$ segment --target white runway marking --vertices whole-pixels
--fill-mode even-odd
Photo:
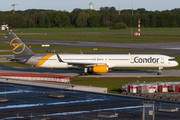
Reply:
[[[169,49],[176,50],[180,50],[180,47],[176,47],[174,48],[160,48],[163,49]]]
[[[27,92],[25,93],[30,92],[32,91],[25,91],[19,90],[17,91],[12,91],[0,92],[0,94],[5,94],[18,93],[24,93]]]
[[[9,105],[1,107],[0,108],[1,109],[9,109],[18,108],[33,107],[40,106],[49,105],[53,105],[68,104],[81,103],[90,102],[99,101],[103,101],[106,99],[91,99],[89,100],[80,100],[74,101],[62,102],[48,103],[41,103],[31,104],[27,104],[13,105]]]
[[[89,111],[77,111],[69,112],[57,113],[49,114],[40,115],[38,116],[48,117],[46,116],[51,116],[66,115],[78,114],[89,113],[93,112],[106,111],[113,111],[117,110],[130,109],[142,108],[144,106],[141,105],[139,106],[134,106],[122,107],[112,108],[98,109],[93,110]],[[13,119],[18,118],[25,118],[22,116],[18,116],[20,117],[8,117],[3,119],[10,119],[15,118]],[[36,117],[34,116],[28,116],[31,117]],[[150,106],[145,106],[148,107],[152,107]]]

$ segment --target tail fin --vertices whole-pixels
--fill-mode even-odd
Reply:
[[[26,56],[34,55],[34,54],[21,40],[12,32],[7,32],[6,34],[8,38],[8,40],[10,44],[13,54],[14,52],[15,57]]]

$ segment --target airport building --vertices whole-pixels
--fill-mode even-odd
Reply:
[[[8,24],[4,25],[1,25],[0,30],[9,30]]]

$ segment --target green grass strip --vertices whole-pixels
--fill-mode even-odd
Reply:
[[[144,83],[145,80],[146,83],[155,82],[171,82],[180,81],[180,76],[176,76],[178,77],[166,77],[158,78],[160,77],[156,78],[97,78],[99,77],[95,78],[91,78],[79,77],[72,77],[71,80],[71,84],[82,85],[90,86],[101,87],[106,87],[108,88],[108,92],[111,93],[120,93],[122,92],[121,87],[123,84],[136,83],[137,83],[138,80],[140,84],[141,83]]]

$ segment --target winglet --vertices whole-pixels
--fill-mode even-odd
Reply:
[[[56,52],[57,57],[60,63],[61,62],[65,62],[63,61],[62,60],[58,54]]]

